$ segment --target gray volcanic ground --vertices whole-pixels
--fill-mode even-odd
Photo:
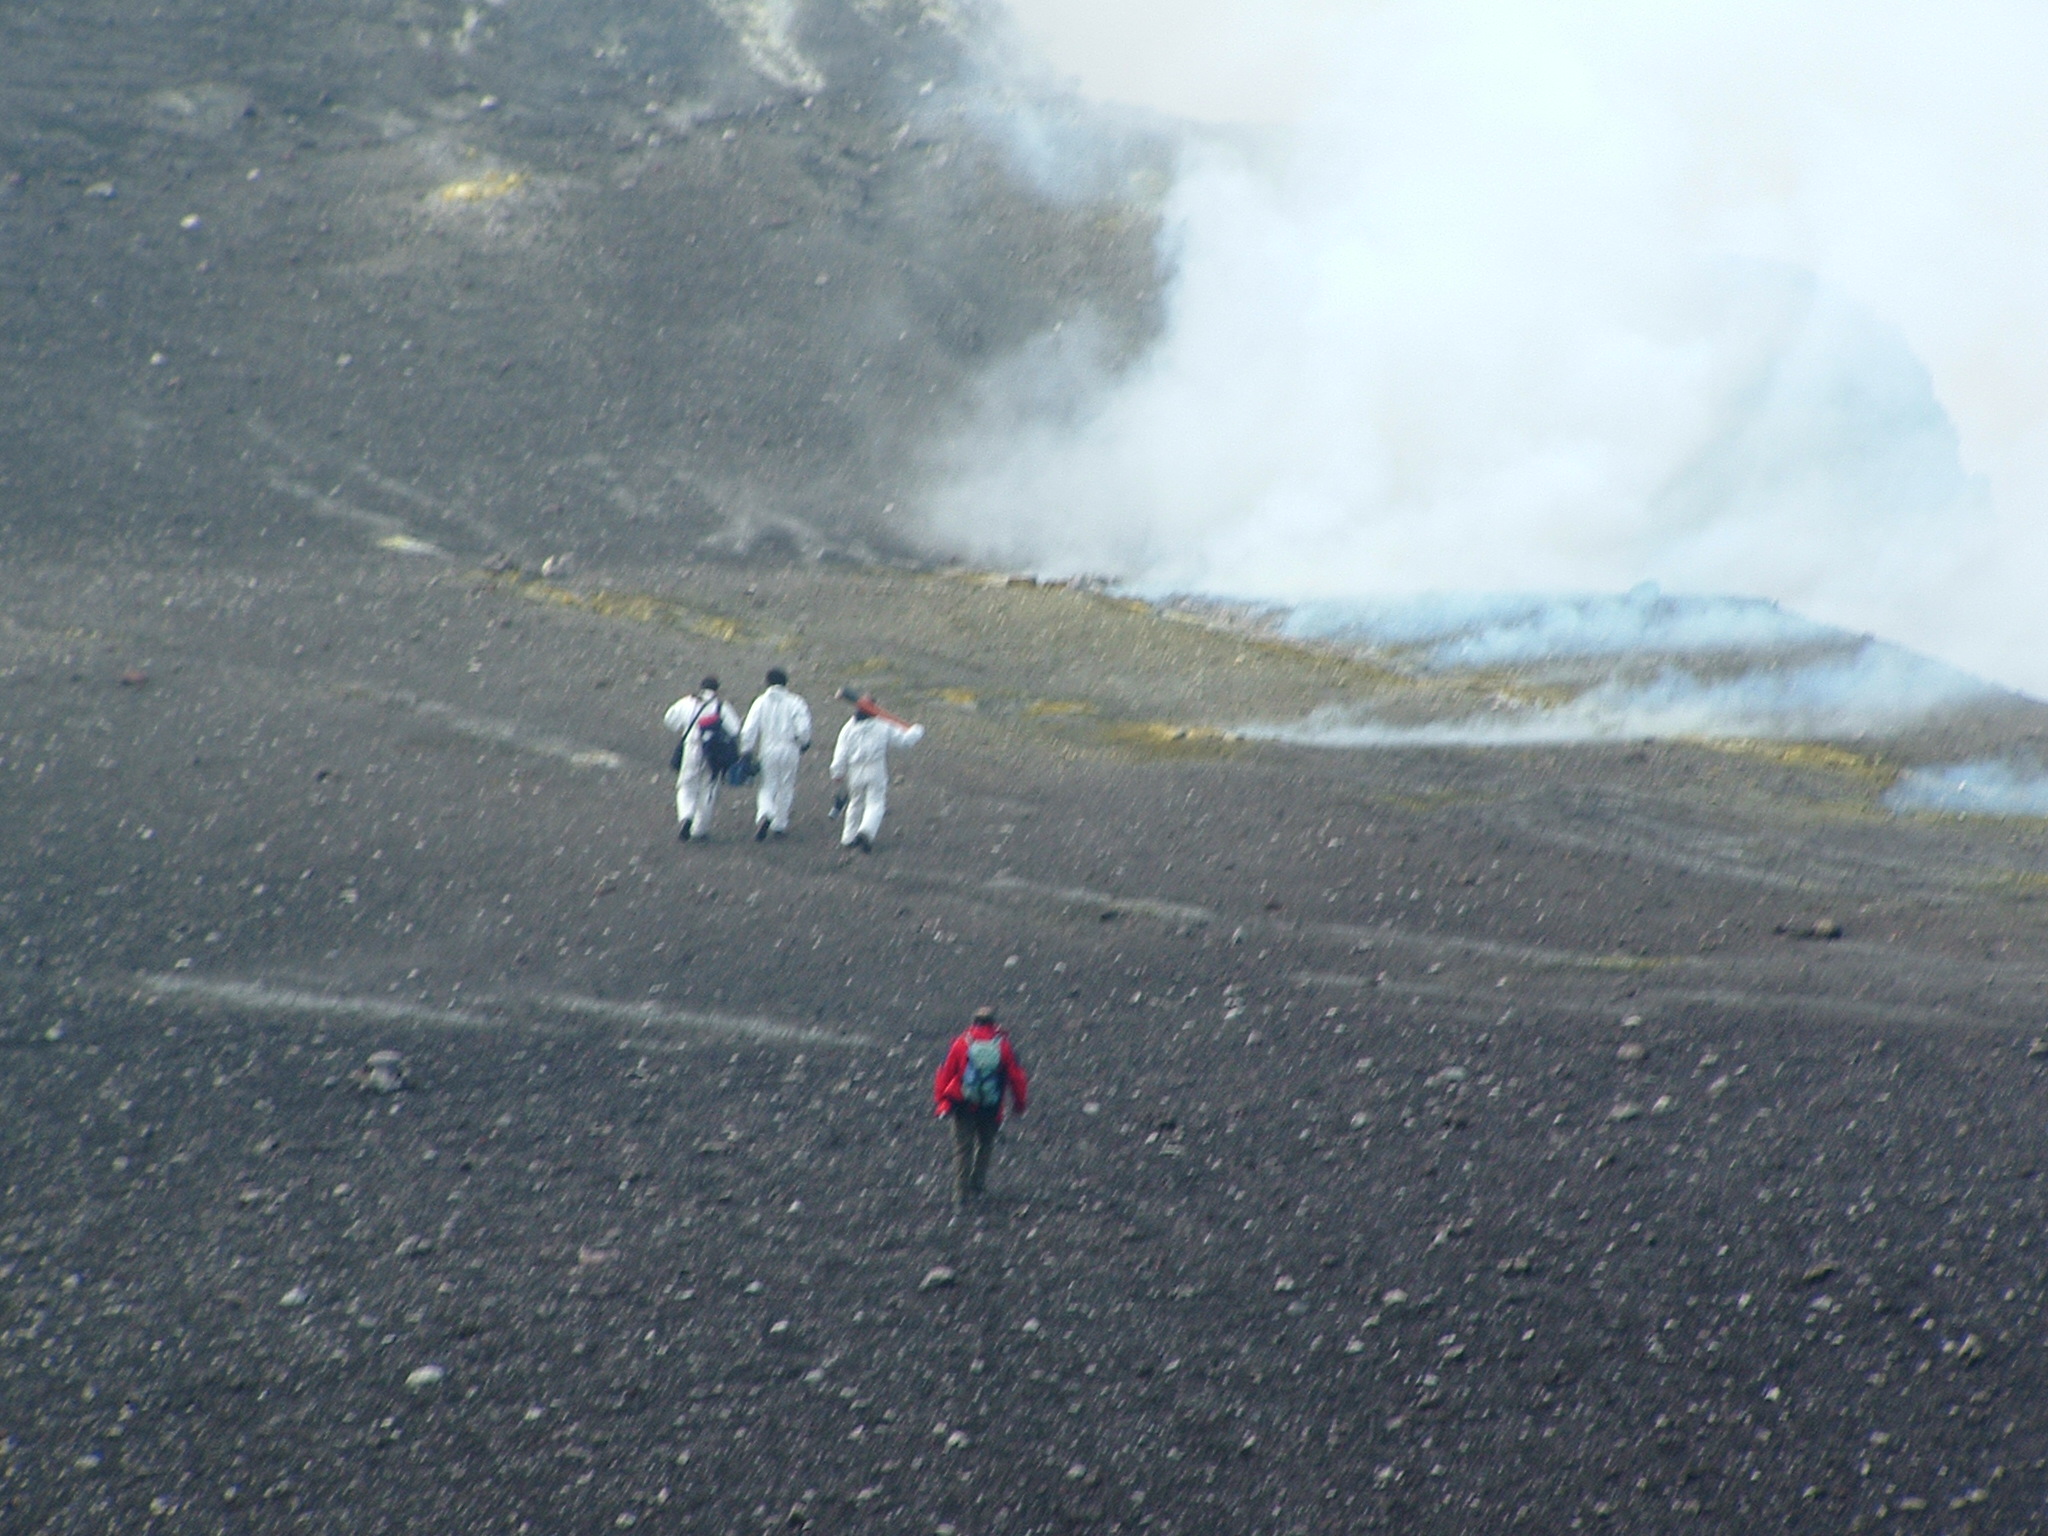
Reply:
[[[813,7],[797,54],[761,4],[401,4],[107,7],[11,7],[5,15],[0,180],[9,403],[4,462],[10,536],[222,537],[228,527],[322,516],[372,530],[380,514],[425,512],[439,541],[482,551],[571,544],[584,555],[697,547],[816,556],[888,543],[884,510],[916,482],[918,448],[983,362],[1078,312],[1133,343],[1150,327],[1152,220],[1144,207],[1083,191],[1160,185],[1161,150],[1109,140],[1117,173],[1074,167],[1057,199],[1022,185],[995,144],[965,131],[964,108],[994,101],[945,6],[875,3]]]
[[[1027,184],[958,105],[990,86],[966,26],[940,5],[683,5],[521,6],[16,6],[0,17],[0,505],[11,557],[0,573],[0,1524],[10,1531],[1100,1531],[2031,1530],[2043,1505],[2041,920],[2048,842],[2040,823],[1892,817],[1878,798],[1921,742],[1333,753],[1237,740],[1229,727],[1359,700],[1426,712],[1498,680],[1427,682],[1084,592],[917,566],[888,515],[987,359],[1068,317],[1142,347],[1152,324],[1154,146],[1134,142],[1085,197]],[[843,855],[811,766],[788,843],[755,846],[738,796],[709,847],[675,844],[659,711],[707,668],[739,687],[782,662],[836,730],[840,682],[869,685],[932,728],[902,767],[879,852]],[[969,1007],[1001,1004],[1035,1080],[984,1207],[952,1215],[928,1074]],[[2042,730],[2019,705],[1944,727],[1973,750]]]

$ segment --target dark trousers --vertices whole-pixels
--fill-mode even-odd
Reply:
[[[956,1104],[949,1113],[953,1131],[956,1184],[956,1201],[964,1204],[970,1196],[984,1193],[1000,1122],[998,1109]]]

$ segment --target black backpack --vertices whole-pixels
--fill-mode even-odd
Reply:
[[[740,758],[739,746],[733,735],[725,730],[722,713],[710,723],[699,724],[705,710],[713,707],[714,701],[702,703],[680,736],[671,756],[670,769],[672,773],[680,773],[690,733],[694,730],[698,736],[702,760],[713,777],[725,776]]]
[[[725,730],[721,722],[699,727],[699,741],[701,754],[708,770],[715,777],[724,777],[739,760],[740,755],[738,744],[732,735]]]

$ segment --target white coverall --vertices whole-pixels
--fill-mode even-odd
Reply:
[[[855,717],[843,727],[836,743],[830,771],[834,781],[843,781],[848,798],[844,813],[841,840],[842,846],[851,846],[863,835],[872,843],[882,823],[886,807],[888,778],[887,757],[891,747],[909,747],[922,739],[925,729],[920,725],[901,726],[877,717]]]
[[[776,835],[787,832],[801,753],[812,744],[812,720],[806,701],[779,683],[768,687],[750,706],[740,733],[741,753],[756,756],[761,767],[756,804],[757,823],[765,820]]]
[[[712,773],[703,756],[698,729],[716,714],[720,729],[730,736],[736,734],[732,708],[714,693],[689,695],[675,702],[666,713],[663,721],[670,732],[686,736],[682,765],[678,774],[676,803],[679,826],[688,826],[690,837],[708,839],[717,801],[721,776]]]

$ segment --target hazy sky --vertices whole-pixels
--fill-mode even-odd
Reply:
[[[1079,80],[1086,93],[1099,98],[1141,104],[1180,115],[1218,121],[1282,122],[1296,119],[1333,81],[1333,69],[1347,21],[1373,9],[1367,0],[1179,0],[1168,8],[1153,0],[1010,0],[1010,7],[1024,31],[1063,73]]]

